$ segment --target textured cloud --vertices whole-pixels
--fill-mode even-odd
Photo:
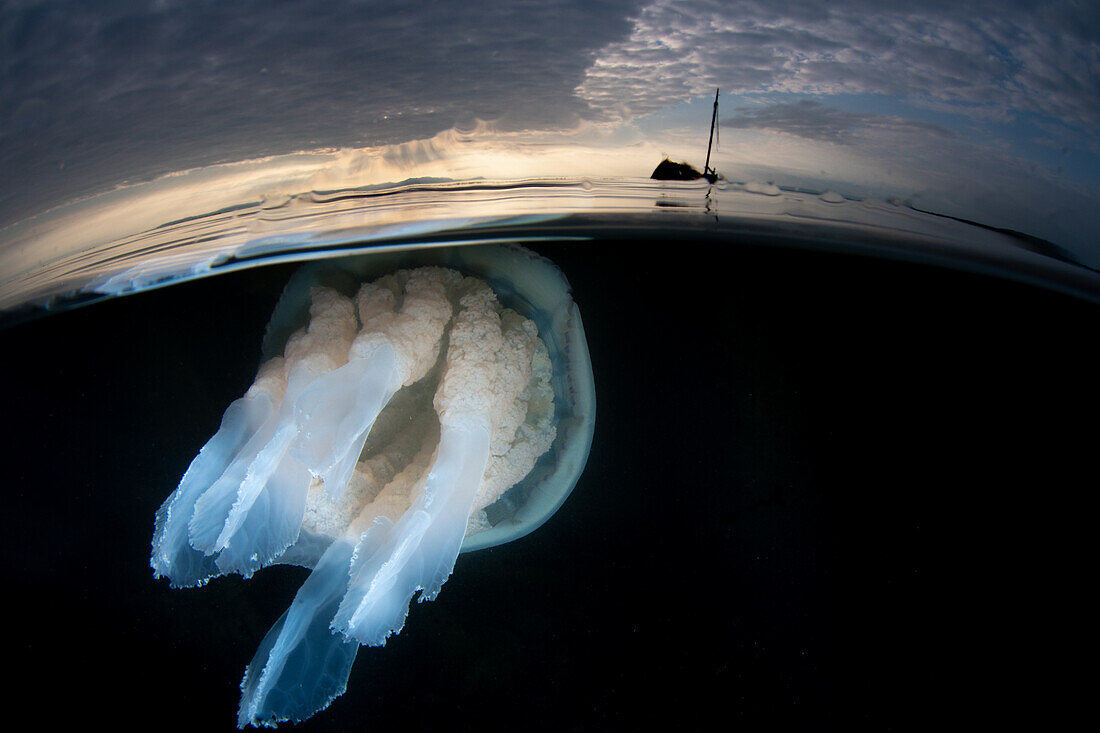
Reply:
[[[628,35],[633,5],[623,2],[559,0],[512,3],[411,3],[400,0],[336,3],[320,0],[283,4],[261,0],[103,3],[81,2],[8,2],[0,13],[0,166],[7,182],[0,196],[0,220],[116,184],[197,166],[308,149],[385,144],[427,138],[454,126],[470,127],[478,120],[495,120],[503,129],[564,127],[592,113],[573,92],[596,50]]]
[[[1014,109],[1036,112],[1079,127],[1100,126],[1100,14],[1070,1],[1039,4],[926,2],[907,8],[860,0],[837,0],[831,3],[742,0],[735,2],[657,0],[636,16],[631,37],[603,48],[577,91],[597,109],[625,118],[645,114],[711,92],[719,85],[726,93],[787,92],[821,95],[860,93],[900,95],[929,104],[961,104],[981,114],[1010,114]]]

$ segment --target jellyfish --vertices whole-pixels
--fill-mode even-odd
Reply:
[[[264,335],[261,364],[252,387],[225,410],[219,429],[200,451],[156,514],[151,560],[154,575],[179,588],[201,586],[216,576],[233,573],[247,577],[271,563],[300,565],[312,569],[288,608],[265,636],[243,675],[238,727],[305,720],[343,694],[359,645],[380,646],[402,630],[414,594],[421,602],[434,599],[453,570],[458,553],[505,543],[533,531],[561,505],[579,478],[591,444],[594,416],[594,387],[582,322],[565,276],[547,260],[521,247],[496,245],[430,249],[315,262],[300,269],[286,287]]]

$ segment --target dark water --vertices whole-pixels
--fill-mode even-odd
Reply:
[[[437,601],[414,606],[405,630],[382,649],[361,649],[346,694],[301,730],[479,729],[594,730],[656,726],[695,730],[720,722],[744,729],[899,728],[916,723],[1055,715],[1082,695],[1084,685],[1057,661],[1078,642],[1092,570],[1088,501],[1093,493],[1100,361],[1093,349],[1100,307],[1032,287],[929,267],[786,249],[661,240],[537,245],[567,273],[585,320],[597,383],[598,421],[589,466],[565,506],[537,532],[512,544],[462,556]],[[9,434],[5,445],[8,651],[17,707],[54,722],[233,729],[242,670],[307,573],[302,568],[270,567],[249,581],[221,578],[198,590],[173,591],[147,567],[154,512],[255,373],[263,328],[292,267],[285,265],[233,274],[112,301],[14,327],[1,334]]]

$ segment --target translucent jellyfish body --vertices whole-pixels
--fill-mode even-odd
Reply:
[[[451,573],[459,552],[501,544],[534,530],[559,507],[580,477],[592,439],[594,390],[584,331],[566,279],[552,263],[522,248],[494,246],[383,253],[311,264],[301,269],[287,286],[265,334],[262,363],[253,386],[226,410],[220,426],[157,513],[151,562],[157,577],[167,577],[174,587],[200,586],[216,575],[238,573],[247,576],[272,563],[297,564],[313,569],[289,607],[264,638],[244,676],[238,726],[306,719],[343,693],[359,644],[380,645],[403,627],[411,599],[432,600]]]

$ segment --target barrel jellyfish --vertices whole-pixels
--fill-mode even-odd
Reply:
[[[552,263],[520,246],[468,247],[367,255],[306,265],[292,278],[276,307],[263,341],[263,358],[253,385],[225,410],[218,432],[204,445],[156,516],[151,561],[155,577],[167,577],[173,587],[196,587],[219,575],[237,573],[247,577],[269,564],[296,564],[312,569],[288,608],[263,639],[243,678],[237,726],[305,720],[343,693],[359,644],[379,646],[403,628],[411,599],[433,600],[453,570],[459,552],[500,544],[532,531],[560,506],[581,474],[592,439],[595,391],[582,324],[566,279]]]

